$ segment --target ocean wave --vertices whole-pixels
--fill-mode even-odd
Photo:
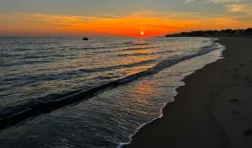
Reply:
[[[103,67],[98,68],[86,69],[79,69],[78,71],[89,73],[96,72],[108,71],[111,70],[124,68],[135,67],[137,66],[149,64],[154,62],[157,60],[143,60],[145,61],[141,61],[128,64],[117,65],[113,66]]]
[[[148,45],[150,44],[146,41],[143,40],[139,42],[131,41],[127,41],[122,43],[122,44],[127,45]]]
[[[72,48],[72,47],[68,49],[71,50],[90,50],[103,49],[111,48],[108,46],[103,46],[99,47],[86,47]]]
[[[158,51],[160,52],[155,52],[147,53],[149,52],[143,53],[134,53],[126,54],[128,53],[124,54],[119,54],[116,56],[123,57],[136,56],[152,55],[158,54],[171,53],[175,51]]]
[[[84,91],[80,90],[75,91],[63,94],[52,94],[45,97],[30,100],[22,104],[16,105],[0,108],[0,129],[6,128],[8,126],[13,125],[22,121],[27,118],[35,116],[46,113],[59,108],[90,98],[102,92],[107,90],[112,89],[120,85],[123,85],[138,79],[142,77],[154,74],[159,72],[166,68],[185,60],[208,53],[212,51],[220,48],[218,43],[214,43],[212,46],[203,48],[200,52],[195,54],[189,55],[183,57],[175,56],[177,57],[167,59],[162,61],[153,67],[138,73],[133,74],[102,85],[85,90]],[[120,65],[124,66],[128,67],[128,65]],[[84,71],[88,70],[83,69]],[[103,69],[98,69],[101,70]]]
[[[31,61],[20,62],[10,63],[5,63],[1,64],[1,67],[7,67],[21,65],[32,64],[30,65],[45,63],[49,63],[52,61],[50,60],[35,60]]]
[[[33,49],[27,48],[17,48],[13,50],[16,51],[28,51]]]
[[[134,48],[130,47],[132,48],[126,48],[121,50],[141,50],[155,48],[153,47],[132,47]]]

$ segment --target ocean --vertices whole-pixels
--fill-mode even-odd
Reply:
[[[178,87],[184,85],[183,78],[208,64],[222,58],[223,46],[215,42],[218,39],[208,38],[160,38],[92,38],[88,41],[84,41],[79,38],[0,38],[0,117],[0,135],[1,147],[26,148],[40,147],[45,148],[70,148],[75,147],[84,148],[115,148],[130,143],[132,137],[141,127],[158,118],[162,117],[162,109],[168,103],[173,101]]]

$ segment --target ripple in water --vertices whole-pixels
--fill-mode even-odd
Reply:
[[[163,38],[149,39],[145,41],[140,41],[129,39],[96,39],[90,42],[82,42],[76,39],[28,39],[22,40],[10,39],[1,40],[1,52],[5,54],[16,54],[12,49],[18,49],[10,46],[12,42],[20,43],[20,49],[31,49],[29,50],[18,50],[18,55],[23,58],[12,59],[6,55],[5,64],[13,64],[12,66],[1,66],[5,69],[1,78],[0,100],[3,108],[11,105],[13,107],[34,99],[45,96],[47,102],[56,98],[60,98],[72,92],[84,91],[98,86],[102,84],[112,82],[117,80],[142,71],[150,70],[151,73],[143,77],[140,75],[138,79],[112,89],[107,89],[98,95],[73,105],[67,106],[47,114],[39,116],[20,125],[3,130],[0,134],[1,141],[4,141],[3,147],[80,147],[116,147],[124,143],[128,143],[133,134],[141,127],[145,124],[153,120],[162,116],[161,110],[166,103],[173,101],[173,98],[176,93],[175,89],[184,84],[180,81],[184,76],[220,58],[221,52],[220,50],[211,51],[215,49],[222,49],[222,46],[213,43],[211,39],[199,38],[187,38],[183,39],[169,38]],[[38,52],[48,56],[41,55],[41,59],[48,58],[52,60],[50,64],[40,63],[27,63],[21,66],[28,69],[21,69],[20,66],[12,63],[21,63],[25,54],[32,56]],[[110,48],[104,48],[100,53],[95,50],[80,50],[86,46],[95,48],[101,46]],[[129,64],[154,59],[151,63],[133,64]],[[141,57],[135,55],[141,53],[143,49],[148,51]],[[97,69],[98,66],[104,69],[88,72],[84,71],[87,70]],[[127,54],[127,56],[118,56],[118,53],[123,54]],[[46,42],[39,47],[38,42]],[[72,51],[70,48],[76,48],[81,49]],[[125,50],[125,47],[131,49],[137,50]],[[47,51],[52,48],[56,51]],[[136,46],[147,46],[145,47],[134,47]],[[128,65],[130,66],[119,66],[117,65]],[[31,44],[25,44],[26,41]]]

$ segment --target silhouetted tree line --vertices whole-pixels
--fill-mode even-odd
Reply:
[[[205,31],[200,30],[188,32],[183,32],[179,33],[171,34],[166,35],[166,37],[181,37],[179,36],[183,37],[190,36],[194,37],[195,35],[195,37],[202,36],[229,36],[246,35],[252,35],[252,28],[249,28],[245,29],[240,29],[234,30],[230,29],[218,30],[203,30]]]

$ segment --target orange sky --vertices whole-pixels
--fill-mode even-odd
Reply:
[[[158,36],[170,33],[200,29],[208,29],[241,28],[245,28],[252,25],[252,20],[246,20],[240,21],[230,17],[222,17],[204,18],[197,14],[177,14],[178,18],[176,19],[168,17],[170,16],[161,17],[153,15],[155,13],[148,12],[137,14],[121,17],[113,17],[109,18],[93,17],[77,16],[59,15],[37,14],[20,13],[16,14],[0,15],[0,20],[7,20],[7,21],[0,23],[0,32],[11,35],[44,36],[77,36],[94,35],[92,36],[101,35],[109,35],[126,36],[141,37],[140,32],[143,31],[145,32],[145,36]],[[193,15],[194,18],[190,18],[189,15]],[[184,19],[189,18],[191,19]]]
[[[27,0],[8,0],[0,2],[0,36],[81,36],[120,36],[141,37],[140,32],[143,31],[146,37],[153,36],[162,36],[166,34],[175,33],[183,31],[218,29],[225,29],[229,28],[234,29],[244,29],[252,26],[252,0],[166,0],[143,0],[139,1],[133,0],[108,0],[104,1],[94,0],[87,0],[83,1],[77,0],[45,0],[41,1]]]
[[[107,8],[102,6],[102,4],[89,0],[81,3],[86,5],[85,9],[77,9],[82,11],[77,14],[69,12],[75,12],[75,8],[78,7],[80,2],[72,3],[64,0],[65,3],[61,3],[47,0],[31,3],[30,0],[25,0],[28,4],[24,4],[17,0],[8,1],[0,2],[0,36],[122,36],[139,37],[141,36],[140,32],[143,31],[146,37],[153,36],[162,36],[167,34],[185,31],[215,29],[225,29],[230,28],[232,29],[252,27],[252,2],[245,0],[201,0],[169,1],[149,1],[149,3],[137,3],[131,7],[125,4],[127,11],[119,12],[125,7],[120,7],[121,2],[115,3],[115,0],[109,0],[114,3],[102,3],[111,8],[103,12],[94,12],[91,10],[95,9],[102,10]],[[163,7],[163,3],[172,5],[172,7]],[[41,4],[45,4],[47,7],[42,9]],[[147,7],[152,7],[153,10],[148,10]],[[19,2],[20,7],[17,6],[17,2]],[[50,9],[50,5],[55,5]],[[135,8],[135,10],[131,10],[131,8]],[[163,10],[163,12],[161,8],[167,8]],[[174,9],[181,9],[179,10],[172,10]],[[59,12],[55,11],[59,9]],[[71,7],[71,9],[66,8]]]

